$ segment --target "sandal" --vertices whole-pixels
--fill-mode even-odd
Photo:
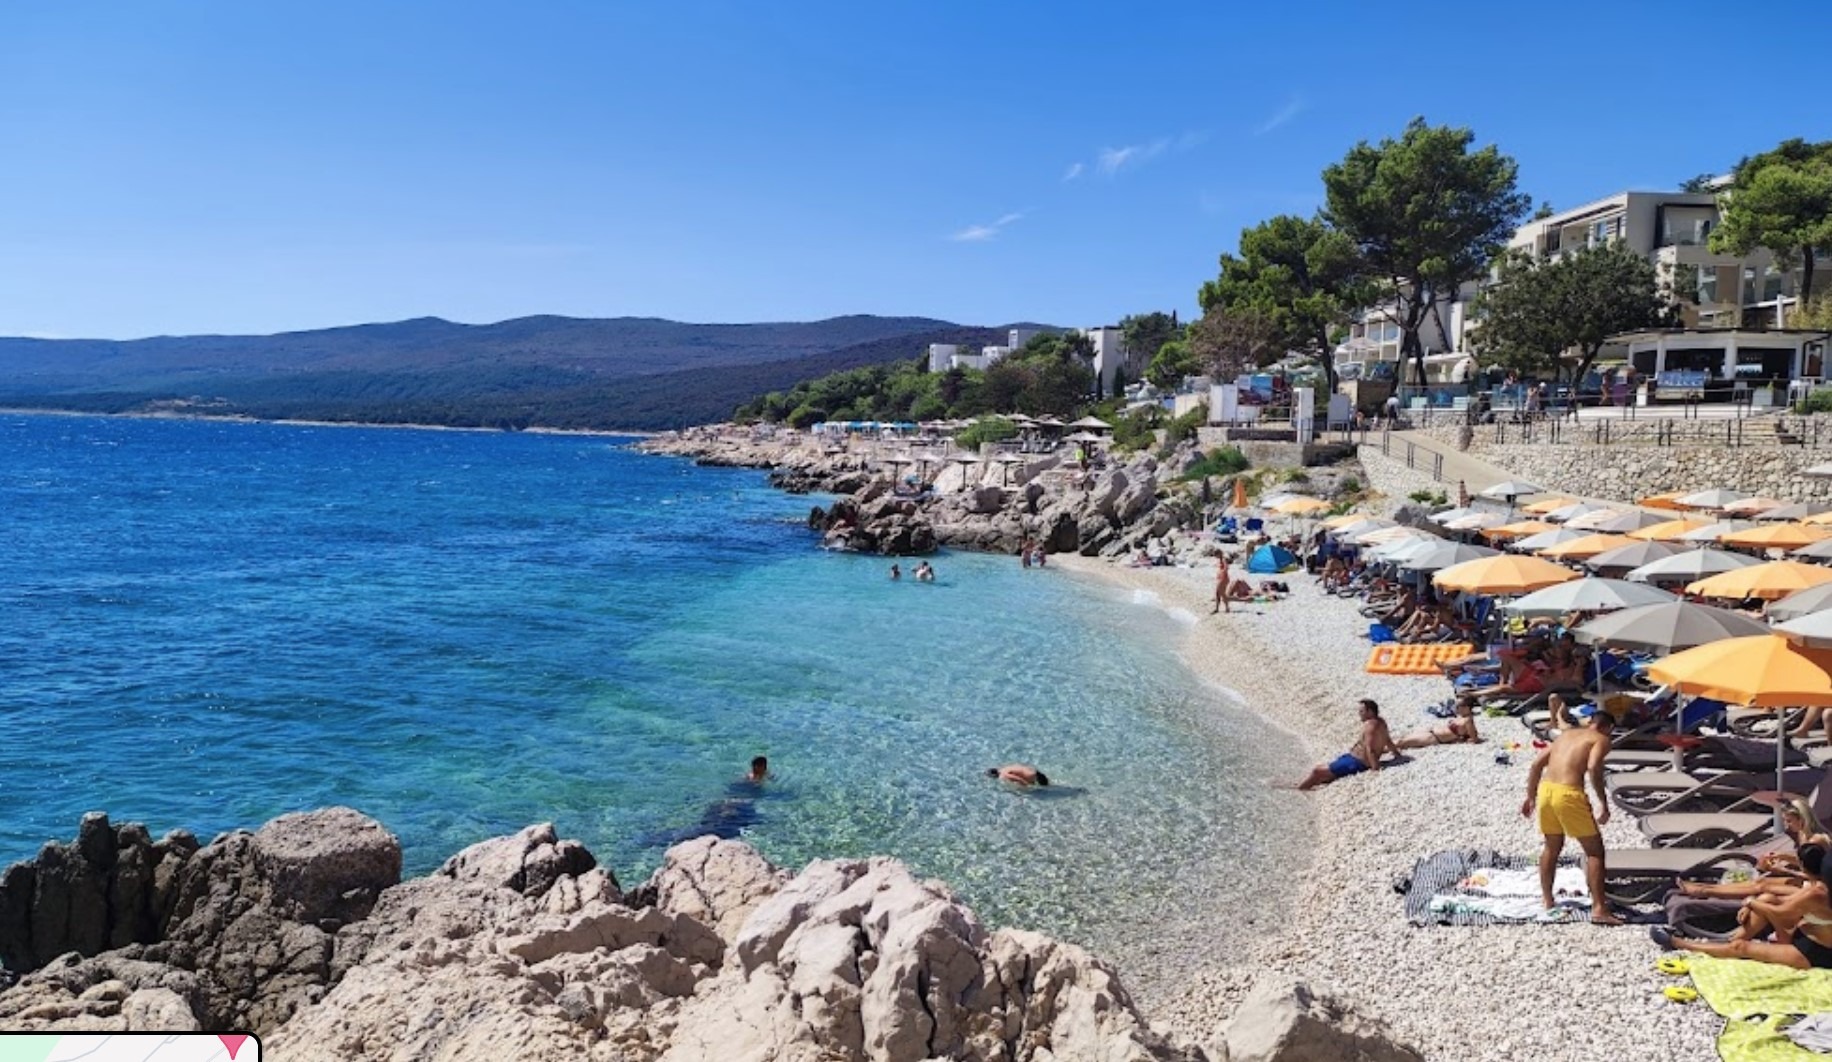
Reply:
[[[1698,992],[1693,988],[1682,986],[1668,986],[1662,990],[1662,994],[1669,1000],[1676,1003],[1687,1004],[1694,1002],[1699,998]]]
[[[1675,956],[1667,956],[1658,960],[1655,965],[1657,972],[1670,976],[1683,976],[1689,973],[1689,965],[1687,961]]]

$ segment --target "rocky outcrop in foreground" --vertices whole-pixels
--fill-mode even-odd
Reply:
[[[818,861],[791,877],[744,844],[704,837],[673,847],[650,880],[628,892],[581,847],[544,824],[467,848],[427,877],[399,882],[399,844],[377,823],[345,808],[279,818],[255,833],[228,833],[203,847],[167,843],[141,902],[132,885],[95,903],[105,819],[84,820],[92,851],[75,853],[96,873],[66,874],[73,853],[61,848],[7,870],[0,902],[28,912],[24,941],[16,914],[0,931],[11,968],[26,975],[0,994],[0,1028],[35,1030],[174,1030],[245,1028],[262,1033],[266,1051],[283,1062],[590,1059],[638,1062],[909,1062],[946,1058],[982,1062],[1195,1062],[1348,1059],[1401,1062],[1418,1056],[1389,1042],[1381,1027],[1290,984],[1266,988],[1207,1046],[1172,1043],[1147,1027],[1113,970],[1079,948],[1020,930],[987,931],[941,882],[917,880],[893,859]],[[108,832],[116,854],[138,851],[144,831],[131,826]],[[149,939],[115,944],[114,929],[125,924]],[[121,915],[163,911],[148,922]],[[60,942],[71,950],[42,960]]]

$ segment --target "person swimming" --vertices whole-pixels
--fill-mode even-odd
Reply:
[[[750,763],[750,768],[745,780],[754,784],[762,784],[769,776],[769,763],[767,757],[759,755],[753,758]]]
[[[1031,765],[1018,763],[987,769],[986,773],[987,777],[1026,788],[1033,786],[1046,787],[1051,784],[1047,776]]]

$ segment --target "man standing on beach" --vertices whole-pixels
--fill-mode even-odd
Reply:
[[[1227,553],[1221,552],[1217,556],[1218,562],[1215,589],[1215,605],[1211,612],[1212,615],[1222,611],[1231,612],[1229,601],[1229,588],[1231,581]]]
[[[1610,813],[1604,782],[1604,761],[1610,751],[1614,718],[1608,712],[1590,708],[1585,727],[1564,729],[1552,745],[1541,751],[1531,767],[1527,782],[1527,795],[1521,807],[1522,817],[1533,817],[1536,807],[1538,825],[1545,842],[1539,865],[1543,901],[1548,912],[1555,908],[1553,887],[1558,861],[1568,836],[1577,840],[1585,855],[1586,876],[1591,898],[1591,923],[1598,925],[1621,925],[1621,920],[1611,913],[1604,891],[1605,851],[1599,827],[1609,821]],[[1596,798],[1597,810],[1594,816],[1583,789],[1587,777]]]

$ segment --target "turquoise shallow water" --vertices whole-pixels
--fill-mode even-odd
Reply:
[[[0,863],[27,856],[90,810],[207,835],[290,810],[341,802],[375,815],[403,837],[410,871],[425,871],[463,845],[543,819],[582,839],[628,883],[652,869],[666,843],[708,821],[738,831],[787,866],[826,856],[891,853],[956,886],[990,922],[1047,930],[1129,957],[1173,947],[1262,874],[1291,864],[1303,834],[1303,804],[1264,785],[1295,766],[1287,741],[1194,680],[1172,653],[1180,622],[1160,609],[1001,558],[943,554],[938,585],[889,582],[884,560],[821,553],[801,524],[811,500],[770,491],[760,474],[637,455],[604,438],[0,415],[0,778]],[[1046,793],[1013,794],[983,779],[984,767],[1015,758],[1039,764],[1058,784]],[[732,784],[752,754],[769,754],[778,777],[758,796]]]

